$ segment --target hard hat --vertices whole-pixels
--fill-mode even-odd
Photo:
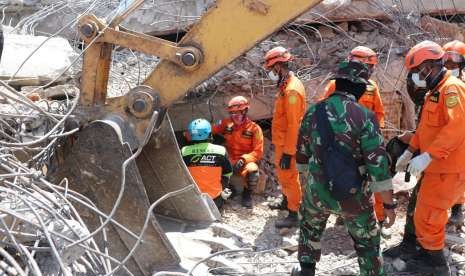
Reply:
[[[348,58],[350,60],[357,60],[362,62],[366,64],[375,65],[378,63],[377,54],[371,49],[367,47],[363,46],[358,46],[351,50],[351,51]]]
[[[266,53],[264,57],[265,63],[264,67],[268,70],[271,69],[274,64],[278,62],[285,62],[289,61],[293,59],[293,57],[287,49],[281,46],[279,46],[270,50]]]
[[[208,139],[211,133],[211,125],[207,120],[203,119],[195,119],[190,123],[188,127],[188,131],[192,141],[200,141]]]
[[[245,110],[249,108],[249,103],[247,99],[245,97],[241,96],[236,96],[229,101],[228,106],[228,111],[230,112],[241,111]]]
[[[368,84],[369,74],[369,70],[367,65],[357,60],[353,60],[351,61],[344,61],[340,63],[335,77],[334,79],[344,79],[354,83],[359,83]]]
[[[426,40],[426,41],[421,42],[416,45],[410,49],[406,56],[405,60],[406,68],[410,70],[418,66],[424,62],[428,60],[439,60],[443,58],[445,53],[442,47],[438,44],[434,42]]]
[[[465,61],[465,43],[462,42],[457,40],[455,40],[445,44],[442,49],[446,52],[444,57],[446,61],[450,61],[456,63],[461,63]]]

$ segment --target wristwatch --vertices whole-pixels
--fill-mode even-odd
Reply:
[[[396,209],[398,205],[396,201],[395,200],[392,204],[384,203],[383,202],[383,206],[385,209],[392,210]]]

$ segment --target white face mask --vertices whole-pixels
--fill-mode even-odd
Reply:
[[[426,80],[420,80],[420,74],[418,73],[413,73],[412,76],[412,81],[414,82],[415,86],[419,87],[420,88],[426,88],[427,86]]]
[[[272,70],[268,72],[268,76],[271,80],[276,81],[280,80],[279,79],[279,75],[277,74]]]
[[[451,71],[451,75],[456,76],[454,77],[459,77],[460,75],[460,70],[461,72],[460,68],[456,68],[456,69],[449,70]]]

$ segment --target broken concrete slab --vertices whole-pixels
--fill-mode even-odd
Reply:
[[[442,20],[437,19],[430,16],[423,16],[420,21],[421,27],[426,31],[431,33],[435,36],[440,40],[444,40],[444,43],[451,40],[455,40],[464,41],[464,30],[456,24],[446,22]]]
[[[44,78],[51,79],[59,77],[65,69],[71,65],[75,58],[77,58],[77,54],[66,39],[57,37],[53,38],[49,38],[42,36],[21,35],[13,34],[5,34],[5,43],[3,51],[2,58],[0,65],[0,76],[9,77],[16,74],[17,79],[37,79]],[[18,69],[24,63],[20,70],[16,73]],[[37,49],[43,42],[43,44],[37,51]]]
[[[298,18],[295,22],[299,24],[329,22],[359,21],[363,19],[376,19],[387,20],[392,19],[395,14],[403,13],[407,14],[412,12],[424,15],[447,15],[465,13],[465,1],[442,1],[439,6],[435,0],[403,0],[401,5],[397,5],[397,0],[328,0]],[[125,28],[154,35],[163,35],[183,32],[196,22],[209,6],[213,4],[214,0],[192,0],[182,1],[160,0],[155,3],[148,0],[142,7],[134,11],[122,24]],[[52,34],[82,14],[89,6],[91,0],[73,2],[68,1],[66,6],[60,9],[51,10],[44,19],[34,23],[33,30],[41,34]],[[9,0],[9,2],[28,3],[27,8],[23,10],[10,7],[21,7],[20,5],[10,6],[6,11],[5,22],[15,24],[37,12],[56,3],[49,0]],[[99,6],[99,9],[91,12],[103,18],[107,18],[116,7],[115,3],[104,6]],[[69,28],[65,29],[60,35],[74,40],[77,34],[75,25],[71,24]]]
[[[69,84],[66,84],[62,85],[57,85],[46,89],[35,86],[28,86],[22,87],[21,92],[27,95],[33,91],[39,94],[40,99],[64,99],[68,98],[70,99],[76,97],[76,96],[79,92],[79,88],[73,85]]]
[[[309,23],[314,23],[331,21],[332,22],[357,21],[369,19],[388,20],[392,20],[395,14],[404,13],[404,14],[413,13],[424,15],[448,15],[465,13],[465,1],[442,1],[439,6],[436,0],[403,0],[402,5],[398,5],[397,0],[353,0],[349,5],[342,5],[334,7],[321,4],[317,6],[297,19],[296,22],[300,24]]]

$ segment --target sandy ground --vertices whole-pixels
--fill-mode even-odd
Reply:
[[[287,216],[287,211],[269,210],[268,203],[279,193],[275,191],[273,195],[264,196],[258,195],[253,196],[255,205],[252,210],[243,208],[240,204],[240,195],[227,203],[222,211],[223,219],[222,224],[235,229],[240,236],[242,247],[251,247],[258,253],[234,256],[233,262],[244,268],[251,275],[288,275],[292,268],[297,262],[297,250],[298,228],[279,230],[274,227],[275,220]],[[335,225],[335,217],[331,216],[322,240],[322,257],[317,266],[317,275],[358,275],[358,266],[352,242],[344,226]],[[397,197],[400,203],[395,224],[391,229],[391,238],[382,240],[382,249],[395,245],[400,241],[405,221],[405,213],[407,202],[406,193]],[[449,251],[450,261],[453,265],[454,275],[465,275],[463,268],[464,255]],[[386,267],[390,275],[424,275],[426,274],[403,273],[395,271],[391,260],[385,259]],[[454,235],[459,236],[464,234],[455,233]]]

